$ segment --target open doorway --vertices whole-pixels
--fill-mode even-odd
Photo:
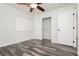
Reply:
[[[42,21],[42,35],[43,43],[51,43],[51,17],[45,17],[47,18],[43,18]]]

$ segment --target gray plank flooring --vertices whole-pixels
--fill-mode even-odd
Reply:
[[[30,39],[32,40],[29,40],[22,42],[11,45],[3,47],[0,48],[0,56],[76,56],[77,55],[76,50],[76,48],[69,46],[64,45],[55,43],[48,44],[42,43],[42,40],[34,39]]]

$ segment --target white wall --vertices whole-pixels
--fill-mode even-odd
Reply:
[[[28,18],[30,17],[23,17],[24,18],[22,19],[31,20],[29,21],[33,24],[30,26],[29,25],[27,26],[31,28],[31,30],[29,31],[16,31],[16,20],[18,16],[16,15],[19,14],[23,14],[23,12],[18,10],[18,9],[15,8],[6,4],[0,4],[0,47],[3,46],[5,46],[11,44],[16,43],[30,39],[42,39],[42,18],[49,17],[51,16],[52,20],[51,18],[51,25],[52,25],[51,29],[52,31],[51,32],[52,36],[51,34],[52,41],[57,43],[58,39],[58,34],[57,36],[58,32],[57,34],[58,22],[57,24],[58,20],[57,18],[58,16],[58,12],[64,10],[68,9],[72,9],[73,7],[72,6],[68,6],[63,8],[58,8],[60,9],[53,10],[49,12],[46,12],[42,14],[38,15],[33,15],[35,16]],[[21,16],[18,17],[20,17],[23,18]]]
[[[17,14],[21,14],[23,12],[18,10],[17,8],[15,8],[6,4],[0,4],[0,48],[1,46],[5,46],[11,44],[17,43],[22,41],[25,41],[25,40],[32,39],[32,28],[31,31],[16,31],[16,20],[18,16],[17,16]],[[33,22],[28,17],[23,17],[23,18],[25,18],[26,20],[30,20],[31,23]],[[29,24],[28,27],[29,27]],[[22,17],[21,17],[22,18]],[[31,25],[32,26],[32,25]]]
[[[51,22],[55,24],[52,26],[52,28],[53,32],[51,33],[55,33],[54,34],[52,38],[57,39],[56,34],[56,28],[53,29],[53,27],[57,27],[56,21],[57,22],[56,12],[50,12],[40,15],[35,16],[33,20],[33,35],[34,33],[33,38],[40,39],[42,39],[42,18],[49,17],[51,16],[52,18]]]
[[[28,31],[26,32],[32,31],[32,21],[29,19],[27,19],[23,17],[18,16],[20,17],[16,17],[16,31]]]
[[[79,3],[77,6],[78,18],[78,42],[77,53],[79,57]]]
[[[42,39],[42,18],[49,17],[51,16],[52,20],[51,18],[51,26],[52,24],[51,29],[52,30],[51,33],[52,42],[53,42],[57,43],[58,39],[58,35],[57,31],[58,27],[57,28],[58,24],[58,17],[57,19],[58,15],[58,12],[69,9],[73,9],[74,8],[71,4],[70,6],[66,6],[61,8],[55,9],[57,10],[51,10],[53,11],[42,13],[44,14],[34,16],[34,17],[33,21],[34,19],[33,24],[33,35],[34,33],[33,38],[40,39]]]

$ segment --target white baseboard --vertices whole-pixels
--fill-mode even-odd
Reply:
[[[4,47],[10,45],[18,43],[25,41],[27,40],[20,40],[22,41],[13,42],[6,44],[0,45],[0,47]],[[31,39],[26,39],[29,40]]]

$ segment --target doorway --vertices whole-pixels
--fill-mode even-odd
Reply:
[[[51,41],[51,17],[45,17],[47,18],[43,18],[42,21],[42,39],[43,43],[49,43],[50,45]]]

